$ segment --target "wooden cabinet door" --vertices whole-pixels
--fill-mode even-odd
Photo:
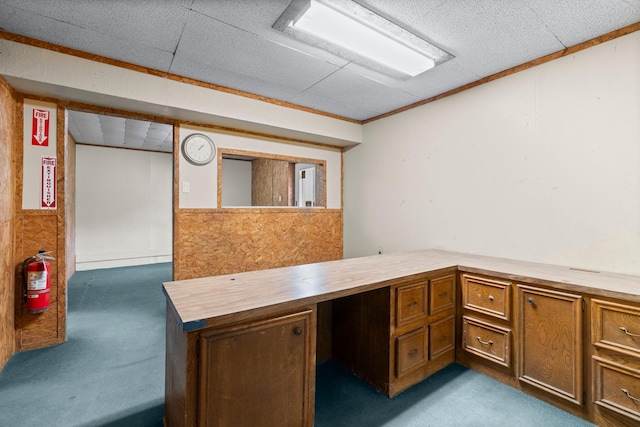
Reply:
[[[520,322],[519,333],[520,337],[519,372],[520,381],[542,389],[550,393],[579,405],[582,405],[582,296],[575,295],[526,286],[519,285],[519,316]]]
[[[315,375],[315,311],[309,310],[303,312],[268,320],[253,322],[236,327],[208,332],[201,335],[199,402],[198,417],[200,426],[292,427],[313,426],[313,410]]]

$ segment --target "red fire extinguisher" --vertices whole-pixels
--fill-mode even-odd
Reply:
[[[37,255],[25,259],[22,264],[22,268],[24,285],[24,292],[28,313],[41,313],[49,309],[50,303],[50,279],[51,267],[50,263],[46,260],[55,258],[46,255],[46,250],[40,250]]]

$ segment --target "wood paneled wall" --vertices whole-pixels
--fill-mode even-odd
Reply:
[[[190,209],[176,209],[174,221],[174,279],[178,280],[255,270],[342,259],[343,253],[343,210],[321,209],[254,209],[222,209],[218,210]]]
[[[16,160],[14,201],[16,206],[15,217],[15,256],[13,264],[15,271],[15,350],[19,351],[42,347],[64,342],[66,338],[66,253],[65,208],[67,204],[65,196],[65,174],[66,170],[65,159],[65,127],[66,116],[64,108],[57,108],[56,138],[57,142],[57,200],[58,208],[54,210],[22,210],[23,128],[23,103],[19,102],[17,113],[17,136],[15,144]],[[37,253],[41,249],[47,250],[56,259],[51,261],[51,306],[46,312],[37,314],[28,313],[24,304],[21,273],[21,264],[24,259]]]
[[[76,217],[75,213],[76,195],[75,187],[76,177],[76,142],[69,132],[65,144],[65,159],[66,157],[65,168],[66,183],[65,192],[65,225],[66,239],[65,243],[66,275],[67,282],[76,270]]]
[[[13,268],[15,211],[13,196],[15,169],[15,161],[14,146],[17,139],[16,131],[17,127],[16,122],[17,102],[13,93],[6,81],[0,77],[0,369],[4,366],[15,350],[14,311],[15,277]]]

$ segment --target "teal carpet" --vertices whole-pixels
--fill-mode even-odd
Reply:
[[[152,265],[77,272],[70,281],[68,288],[68,342],[54,347],[18,353],[12,357],[0,374],[0,427],[65,427],[88,426],[133,427],[159,427],[163,425],[165,345],[165,300],[160,284],[171,279],[171,264]],[[318,366],[316,394],[316,427],[372,427],[511,426],[578,427],[591,425],[569,414],[459,365],[452,365],[393,399],[387,398],[330,360]]]
[[[76,272],[68,283],[67,342],[57,346],[14,354],[0,374],[0,427],[78,426],[150,426],[161,426],[164,409],[165,321],[165,300],[161,282],[171,280],[171,263]]]

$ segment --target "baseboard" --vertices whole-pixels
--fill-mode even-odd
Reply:
[[[82,271],[98,269],[143,265],[161,263],[172,262],[172,254],[164,255],[145,257],[108,260],[89,261],[81,262],[76,262],[76,271]]]

